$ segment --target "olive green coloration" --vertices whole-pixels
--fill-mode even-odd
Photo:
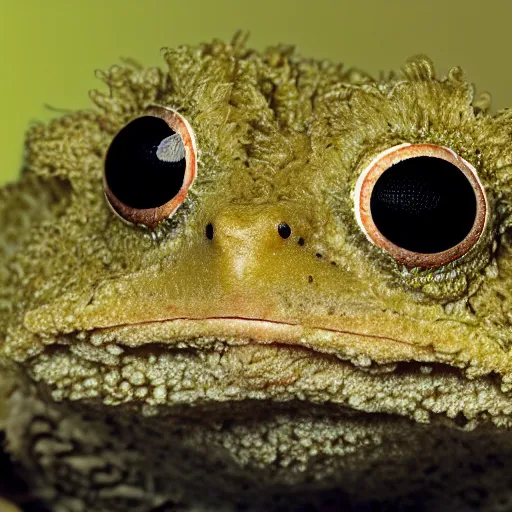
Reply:
[[[297,510],[304,507],[415,506],[417,510],[509,510],[512,505],[512,312],[512,241],[508,235],[512,211],[512,117],[507,110],[491,115],[487,95],[477,99],[459,68],[438,79],[428,58],[418,57],[407,62],[402,73],[379,80],[336,64],[300,58],[288,47],[274,47],[261,54],[248,49],[240,36],[227,45],[221,42],[164,51],[166,70],[115,66],[102,75],[109,91],[90,93],[94,107],[33,128],[28,133],[25,169],[18,183],[0,190],[0,392],[6,396],[1,411],[9,451],[22,467],[34,493],[56,511],[247,510]],[[475,167],[486,192],[488,208],[485,232],[467,254],[441,268],[406,268],[368,240],[355,220],[353,191],[360,173],[379,152],[404,142],[446,145]],[[196,134],[199,170],[193,186],[177,212],[153,231],[122,222],[109,208],[103,190],[103,161],[110,142],[122,127],[154,104],[173,108],[186,118]],[[290,226],[289,237],[280,237],[279,224]]]

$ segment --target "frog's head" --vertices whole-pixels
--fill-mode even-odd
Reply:
[[[363,413],[388,413],[422,422],[460,418],[472,425],[491,421],[500,426],[510,425],[511,340],[512,258],[508,234],[511,208],[512,120],[507,110],[491,116],[485,97],[475,101],[472,88],[456,68],[439,80],[425,57],[408,62],[402,76],[379,81],[333,64],[296,58],[288,48],[279,47],[262,54],[247,50],[239,39],[229,46],[221,43],[164,51],[168,70],[114,67],[102,76],[110,90],[91,94],[95,107],[33,128],[29,134],[25,181],[36,180],[45,189],[58,183],[61,191],[28,230],[18,250],[10,256],[6,289],[12,290],[0,358],[26,367],[32,378],[47,385],[54,399],[138,405],[148,414],[165,414],[169,407],[248,401],[331,404]],[[415,219],[417,211],[404,203],[430,207],[426,220],[397,225],[394,207]],[[156,165],[178,174],[177,182],[169,182]],[[430,225],[439,221],[438,202],[447,216],[435,232]],[[387,172],[390,167],[407,170],[405,178]],[[381,210],[371,202],[387,195]],[[147,158],[147,167],[129,165]]]

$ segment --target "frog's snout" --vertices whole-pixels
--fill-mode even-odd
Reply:
[[[285,222],[280,222],[277,227],[277,231],[279,235],[282,239],[286,239],[290,237],[291,233],[291,228],[289,224]],[[206,225],[205,230],[205,234],[208,240],[213,240],[215,232],[213,224],[211,222]]]
[[[268,273],[268,265],[277,258],[285,257],[285,253],[289,253],[292,245],[296,245],[300,237],[300,222],[296,222],[297,215],[289,208],[278,205],[263,205],[253,206],[237,205],[220,209],[215,217],[208,222],[205,227],[205,237],[210,245],[211,254],[222,273],[238,279],[255,277],[255,274]]]
[[[293,221],[289,220],[290,213],[287,209],[271,206],[247,207],[234,206],[219,212],[213,220],[206,225],[205,230],[206,237],[210,240],[221,250],[230,250],[236,247],[240,250],[248,249],[255,250],[267,250],[279,247],[286,240],[291,237]]]

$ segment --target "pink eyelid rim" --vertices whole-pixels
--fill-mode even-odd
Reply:
[[[354,192],[354,200],[356,220],[369,241],[385,250],[398,262],[410,267],[420,267],[429,268],[444,265],[466,254],[478,241],[486,226],[488,215],[487,201],[484,188],[473,165],[462,158],[449,148],[432,144],[415,144],[405,143],[390,148],[382,152],[373,159],[359,175]],[[460,243],[453,247],[444,251],[436,253],[418,253],[399,247],[388,239],[379,231],[372,218],[370,207],[371,194],[375,184],[382,174],[393,165],[401,161],[418,156],[428,156],[444,159],[457,167],[466,177],[470,183],[475,194],[477,204],[475,220],[469,233]]]

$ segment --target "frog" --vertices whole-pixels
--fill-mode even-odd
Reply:
[[[147,68],[129,60],[98,74],[107,89],[90,91],[92,106],[29,128],[20,180],[0,188],[0,425],[5,437],[4,447],[34,496],[55,512],[330,510],[511,510],[512,462],[512,114],[506,109],[493,113],[488,93],[478,95],[459,66],[439,77],[430,58],[420,55],[407,60],[401,71],[374,76],[335,62],[301,57],[292,46],[278,45],[261,52],[248,47],[245,34],[230,40],[162,50],[165,66]]]

